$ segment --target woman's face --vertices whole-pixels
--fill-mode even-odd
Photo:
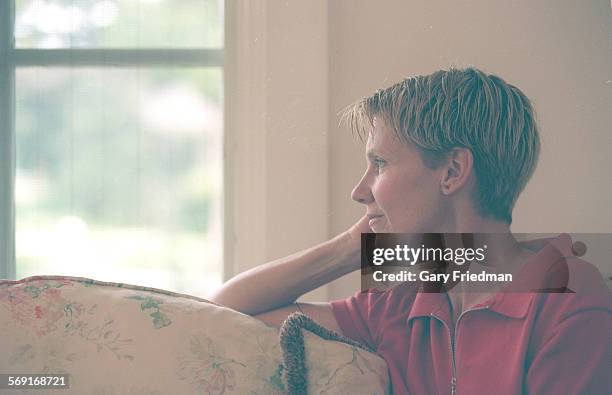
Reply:
[[[376,233],[422,233],[443,231],[443,219],[445,215],[443,195],[441,191],[441,182],[445,166],[435,170],[427,168],[422,161],[417,149],[400,141],[394,133],[379,118],[374,120],[374,126],[368,137],[366,148],[367,170],[352,192],[352,199],[365,205],[370,227]]]

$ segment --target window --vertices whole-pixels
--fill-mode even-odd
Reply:
[[[2,138],[11,148],[3,148],[2,176],[3,190],[13,191],[0,199],[3,234],[10,235],[2,246],[15,251],[3,257],[0,277],[22,277],[39,274],[64,274],[157,287],[200,295],[222,282],[222,218],[223,0],[21,0],[2,2],[2,93]]]

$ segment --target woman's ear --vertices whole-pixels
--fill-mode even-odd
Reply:
[[[472,153],[469,149],[461,147],[456,147],[451,150],[448,155],[446,164],[443,167],[443,172],[441,182],[441,189],[443,194],[449,195],[460,189],[467,184],[473,171],[473,157]]]

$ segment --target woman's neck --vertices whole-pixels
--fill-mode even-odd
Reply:
[[[483,248],[485,252],[483,261],[473,261],[468,265],[459,269],[463,271],[468,270],[472,273],[479,273],[483,271],[490,273],[517,273],[521,267],[534,253],[521,247],[511,232],[509,224],[499,221],[474,217],[471,221],[464,221],[456,227],[454,233],[444,233],[445,246],[453,248]],[[503,284],[491,283],[474,283],[462,282],[453,287],[448,293],[455,321],[460,314],[476,305],[484,302],[502,289]]]

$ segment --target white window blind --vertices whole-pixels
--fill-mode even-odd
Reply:
[[[202,295],[222,281],[222,238],[223,2],[219,0],[84,0],[80,1],[20,0],[2,2],[1,86],[2,158],[0,213],[3,249],[0,277],[15,278],[40,274],[62,274],[146,285]]]

